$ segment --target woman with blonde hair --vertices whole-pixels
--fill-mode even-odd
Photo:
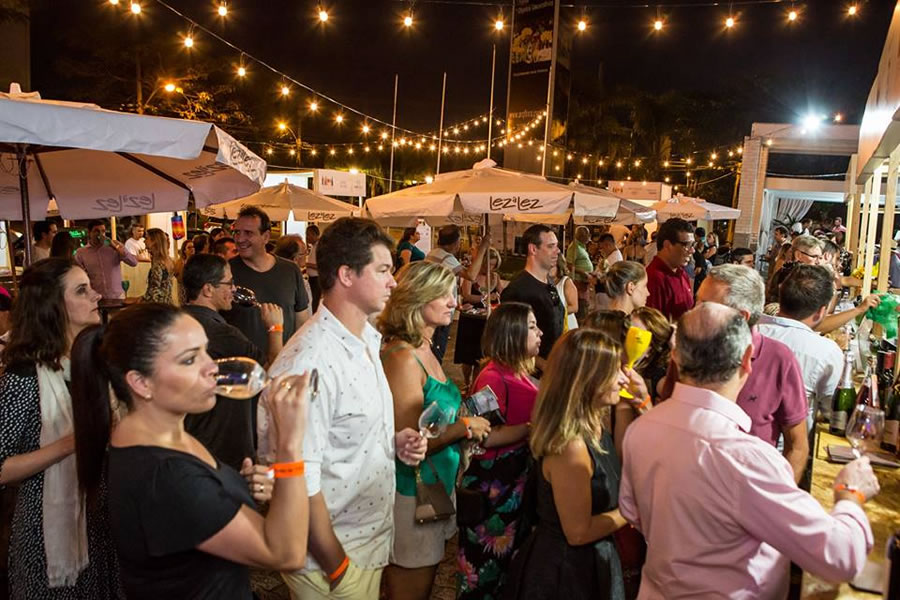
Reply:
[[[145,234],[147,250],[151,258],[151,266],[148,275],[147,290],[142,298],[143,302],[153,302],[169,304],[173,304],[172,286],[174,278],[175,266],[169,255],[169,237],[161,228],[151,228]]]
[[[448,495],[453,496],[460,459],[460,441],[466,439],[483,440],[490,431],[490,422],[480,417],[457,417],[462,398],[458,388],[446,375],[431,349],[431,341],[435,328],[450,325],[456,305],[454,290],[455,277],[452,271],[436,263],[417,261],[404,266],[397,275],[397,284],[377,321],[378,328],[384,337],[381,358],[394,400],[395,429],[418,428],[418,421],[424,409],[435,403],[448,417],[451,424],[437,437],[429,440],[428,456],[417,473],[415,469],[398,461],[396,470],[397,492],[394,505],[394,538],[390,565],[384,570],[389,597],[395,600],[428,600],[438,564],[444,556],[446,540],[455,534],[455,522],[452,518],[419,525],[415,520],[417,476],[427,483],[441,483]]]
[[[628,380],[621,368],[621,356],[617,345],[598,331],[581,328],[569,332],[559,339],[549,357],[532,419],[530,446],[536,460],[537,489],[536,494],[538,524],[513,561],[504,598],[537,600],[563,598],[575,599],[596,598],[623,600],[625,596],[622,568],[612,535],[627,524],[618,509],[620,466],[610,433],[602,425],[602,411],[619,402],[619,393]]]
[[[579,309],[579,302],[578,291],[573,281],[570,277],[565,255],[561,252],[557,258],[557,262],[555,266],[551,268],[549,275],[555,286],[561,302],[565,309],[564,332],[578,327],[577,319],[576,315]]]

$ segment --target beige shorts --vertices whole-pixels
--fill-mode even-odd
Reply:
[[[405,496],[398,493],[395,497],[394,510],[394,537],[390,560],[391,564],[406,568],[417,568],[438,565],[445,554],[445,543],[457,532],[455,517],[446,520],[425,524],[419,524],[415,522],[416,497],[412,496]],[[455,490],[451,498],[455,507]]]
[[[334,599],[357,600],[378,600],[379,596],[381,576],[383,569],[360,569],[351,561],[343,578],[337,588],[332,592],[326,577],[321,571],[304,573],[294,572],[281,574],[289,589],[292,600],[317,600]]]

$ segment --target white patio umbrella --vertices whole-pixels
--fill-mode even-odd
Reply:
[[[220,129],[208,123],[124,113],[101,109],[95,105],[41,100],[38,93],[23,94],[14,83],[9,94],[0,94],[0,219],[24,220],[26,237],[31,235],[30,220],[45,218],[50,199],[55,199],[61,215],[68,219],[134,215],[183,210],[192,196],[197,207],[245,196],[258,190],[265,177],[266,162]],[[30,262],[31,243],[26,239],[26,262]]]
[[[663,222],[671,218],[681,218],[688,221],[705,220],[734,220],[740,217],[741,211],[737,209],[708,202],[701,199],[688,197],[678,194],[673,198],[653,204],[651,208],[657,211],[658,221]]]
[[[442,221],[463,224],[480,224],[484,214],[518,215],[524,221],[530,215],[565,214],[571,207],[579,214],[610,217],[615,215],[619,201],[618,197],[590,192],[551,182],[540,176],[498,168],[494,161],[487,159],[475,164],[473,169],[437,175],[432,183],[415,186],[369,199],[366,203],[367,212],[373,219],[392,224],[402,224],[416,217],[424,218],[433,225]]]
[[[637,203],[618,196],[608,190],[571,182],[569,186],[586,194],[591,194],[593,201],[599,203],[611,199],[618,201],[618,208],[613,215],[603,214],[602,210],[578,210],[578,207],[563,214],[551,215],[505,215],[503,220],[523,222],[536,222],[549,225],[563,225],[567,223],[570,217],[574,214],[575,224],[596,225],[611,224],[628,225],[648,223],[653,222],[656,218],[656,211]]]
[[[292,213],[294,220],[313,222],[332,222],[344,216],[359,216],[360,210],[350,204],[334,199],[312,190],[291,184],[286,181],[280,184],[263,188],[251,195],[224,203],[207,206],[200,211],[204,214],[212,217],[235,219],[241,208],[246,205],[254,205],[264,210],[274,221],[286,221]]]

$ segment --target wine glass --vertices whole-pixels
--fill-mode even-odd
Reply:
[[[418,422],[419,432],[423,437],[431,439],[439,437],[450,423],[450,415],[437,404],[433,402],[421,412]]]
[[[885,418],[883,410],[866,404],[857,404],[847,423],[845,435],[853,448],[853,453],[856,458],[860,458],[863,454],[877,451],[880,447],[883,435]]]
[[[259,303],[253,290],[249,288],[241,286],[235,286],[232,297],[234,302],[241,306],[252,307],[258,307]]]
[[[218,372],[216,378],[216,394],[230,399],[249,399],[254,397],[262,391],[271,381],[263,367],[256,361],[248,357],[227,357],[215,361],[218,367]],[[317,369],[311,369],[308,387],[310,400],[314,400],[318,392],[318,385],[319,379]]]
[[[121,283],[123,290],[126,294],[126,296],[130,286],[130,281],[126,279],[123,279]]]
[[[652,340],[652,334],[648,331],[631,325],[627,332],[624,346],[627,359],[627,368],[631,369],[638,360],[642,357],[649,347]],[[628,391],[623,389],[619,392],[620,397],[630,399],[635,397]]]

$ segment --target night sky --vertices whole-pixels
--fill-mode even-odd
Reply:
[[[738,86],[751,90],[759,104],[753,120],[796,121],[808,108],[827,114],[841,111],[849,122],[858,122],[875,73],[895,1],[887,0],[861,2],[858,16],[847,18],[845,0],[820,0],[793,3],[801,18],[789,27],[786,16],[792,2],[748,6],[734,2],[738,25],[726,34],[722,22],[729,11],[727,1],[719,7],[684,6],[692,1],[660,2],[666,26],[661,34],[651,33],[658,9],[634,8],[634,0],[596,2],[561,9],[563,22],[570,27],[584,14],[590,26],[574,40],[574,94],[631,85],[654,93],[669,90],[721,93]],[[447,119],[452,122],[488,111],[491,43],[498,43],[497,108],[501,116],[505,109],[509,30],[496,34],[491,25],[501,9],[509,22],[511,6],[473,2],[414,2],[415,27],[405,31],[400,22],[410,5],[398,0],[331,0],[327,4],[331,17],[324,28],[316,20],[316,2],[308,0],[231,0],[224,30],[210,0],[168,0],[172,6],[224,35],[236,45],[316,89],[383,120],[390,122],[394,72],[400,75],[399,125],[422,132],[438,128],[442,71],[448,72]],[[49,98],[67,98],[69,92],[56,81],[52,58],[71,52],[57,33],[67,28],[86,27],[98,45],[135,27],[124,0],[116,11],[103,0],[35,1],[32,32],[33,87]],[[183,52],[178,37],[187,27],[152,0],[142,0],[141,35],[171,37],[173,53]],[[200,32],[194,52],[210,53],[235,63],[238,54]],[[253,67],[252,82],[262,94],[273,94],[279,79]]]

